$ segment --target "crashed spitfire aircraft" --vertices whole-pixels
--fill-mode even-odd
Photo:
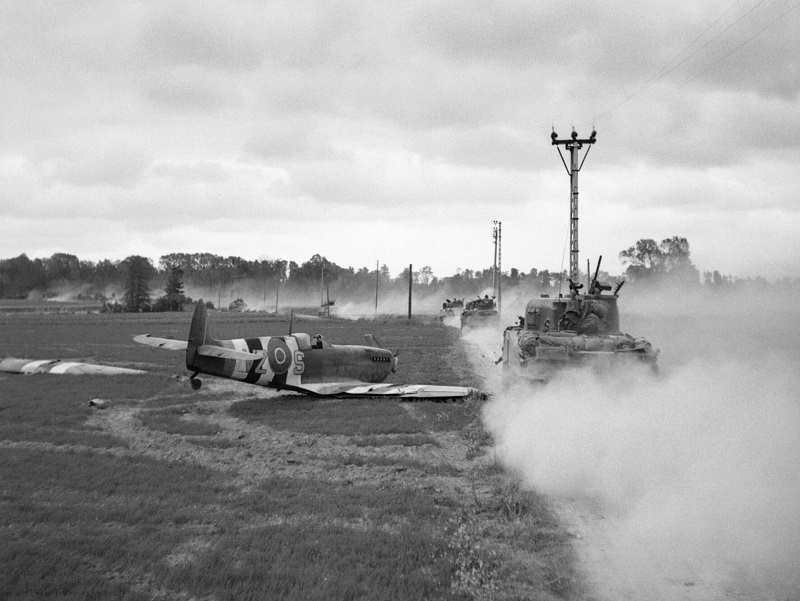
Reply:
[[[277,389],[293,391],[317,396],[362,397],[395,396],[406,398],[463,398],[478,393],[475,389],[455,386],[403,385],[382,382],[396,369],[397,357],[391,351],[381,348],[373,336],[366,336],[369,346],[330,344],[323,336],[300,333],[279,336],[226,340],[215,339],[209,331],[207,310],[202,300],[197,303],[187,341],[142,335],[134,337],[135,342],[160,348],[186,351],[186,368],[192,372],[190,380],[195,391],[201,387],[201,381],[196,377],[201,373]]]

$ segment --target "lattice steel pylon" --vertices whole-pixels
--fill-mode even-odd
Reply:
[[[577,282],[579,270],[578,262],[579,258],[578,211],[578,174],[592,145],[596,140],[596,131],[593,130],[588,139],[579,139],[573,127],[571,138],[559,140],[557,133],[553,130],[551,135],[552,145],[564,145],[570,152],[570,166],[568,167],[559,147],[559,154],[570,178],[571,185],[570,212],[570,278],[573,282]],[[579,161],[579,152],[584,144],[589,145],[583,159]]]

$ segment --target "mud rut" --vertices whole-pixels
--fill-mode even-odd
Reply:
[[[182,402],[177,405],[186,408],[183,418],[200,420],[220,426],[223,431],[215,436],[232,442],[234,446],[219,448],[199,446],[191,442],[191,436],[178,436],[145,427],[136,416],[144,410],[136,407],[113,407],[95,413],[89,423],[125,440],[129,446],[126,452],[162,460],[193,463],[226,473],[233,483],[245,491],[267,479],[283,475],[324,481],[354,483],[379,481],[388,484],[401,480],[408,484],[408,474],[401,476],[396,467],[375,465],[341,465],[342,455],[359,454],[367,458],[373,456],[388,457],[397,456],[410,457],[432,463],[446,463],[465,470],[471,463],[465,460],[466,445],[457,433],[430,433],[441,445],[441,449],[429,444],[418,447],[387,446],[376,448],[354,446],[349,436],[318,436],[275,429],[265,425],[253,424],[228,415],[228,410],[234,403],[253,398],[252,386],[208,378],[191,407]],[[265,389],[258,392],[258,398],[265,400],[287,396],[281,392]],[[217,398],[220,392],[231,393],[224,401]],[[402,404],[404,408],[413,415],[413,404]],[[205,395],[214,396],[214,400],[203,400]],[[318,402],[335,403],[340,401],[333,399]],[[443,478],[442,486],[448,484],[449,478]]]

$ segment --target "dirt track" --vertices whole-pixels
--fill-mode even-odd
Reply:
[[[654,546],[633,530],[623,508],[616,507],[605,499],[584,494],[549,494],[549,499],[563,526],[569,533],[579,560],[578,571],[583,575],[590,589],[590,597],[602,601],[665,601],[679,599],[690,601],[724,601],[743,600],[772,601],[792,599],[791,593],[775,592],[775,586],[763,587],[729,566],[714,564],[692,557],[693,549],[670,548],[665,551],[661,544]],[[491,401],[501,412],[503,403],[510,403],[509,408],[520,401],[519,394],[537,394],[536,390],[513,389],[514,399],[501,391],[499,367],[493,363],[499,357],[498,332],[471,332],[465,337],[470,345],[469,357],[476,372],[484,378],[490,391],[495,393]],[[519,468],[518,461],[510,467]]]

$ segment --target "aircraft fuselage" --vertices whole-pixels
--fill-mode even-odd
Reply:
[[[352,380],[370,383],[382,383],[395,367],[395,358],[391,351],[375,347],[348,345],[332,345],[320,337],[311,337],[306,334],[214,341],[219,346],[237,351],[260,355],[259,359],[251,360],[216,357],[198,353],[187,353],[187,368],[195,372],[242,381],[248,383],[280,389],[299,389],[301,385]]]

